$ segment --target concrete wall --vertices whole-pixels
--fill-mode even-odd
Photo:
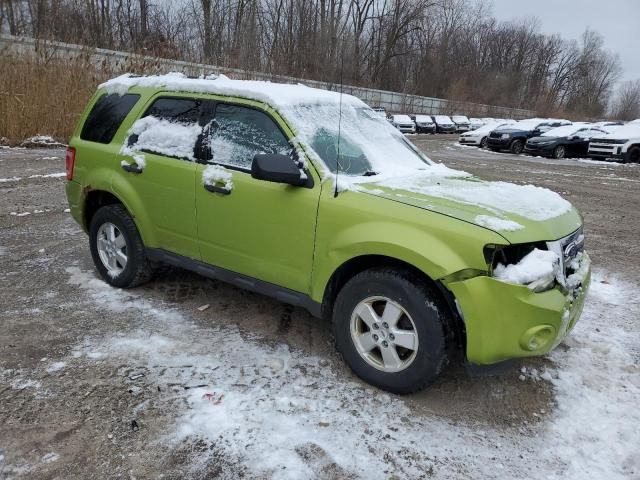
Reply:
[[[32,38],[14,36],[3,34],[0,38],[0,55],[33,55],[37,52],[42,53],[49,58],[66,58],[82,55],[88,56],[91,62],[101,68],[107,67],[112,71],[139,71],[161,73],[172,71],[179,71],[192,76],[223,73],[231,78],[278,81],[288,83],[302,83],[311,87],[337,91],[341,88],[338,84],[271,74],[154,57],[96,48],[88,48],[77,45],[51,41],[38,41]],[[343,85],[343,92],[356,96],[371,106],[380,106],[393,113],[446,114],[461,114],[477,117],[488,117],[520,119],[536,116],[534,111],[465,102],[456,102],[443,99],[413,95],[403,93]]]

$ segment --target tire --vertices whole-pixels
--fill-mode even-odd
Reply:
[[[90,250],[95,266],[103,280],[113,286],[121,288],[131,288],[147,282],[154,273],[150,263],[145,254],[143,243],[136,226],[133,220],[125,208],[119,204],[103,206],[95,212],[90,224],[89,235]],[[105,258],[113,259],[114,255],[110,255],[115,247],[126,255],[126,263],[116,257],[115,268]],[[115,232],[114,239],[109,240],[107,247],[99,247],[99,236],[101,241],[109,238],[111,232]],[[104,248],[110,249],[106,254]]]
[[[633,147],[628,151],[627,156],[627,162],[630,163],[640,163],[640,147]]]
[[[332,321],[336,347],[354,373],[368,383],[393,393],[406,394],[421,390],[433,383],[447,363],[445,327],[449,312],[441,302],[439,296],[420,279],[407,272],[392,268],[369,269],[356,275],[347,282],[338,294],[334,305]],[[396,328],[383,322],[383,313],[391,304],[390,312],[402,310]],[[373,311],[362,305],[368,305],[377,313],[376,322],[369,329],[356,311]],[[383,349],[399,363],[396,369],[388,368],[382,355]],[[355,337],[366,338],[367,346],[376,343],[367,353],[360,353],[363,344],[356,345]],[[393,343],[401,338],[401,332],[405,342],[417,341],[416,349],[409,349]],[[358,325],[368,330],[361,330]]]
[[[509,148],[510,152],[514,154],[521,154],[523,150],[525,144],[521,141],[523,140],[515,139],[511,144]]]
[[[554,159],[560,159],[564,158],[566,154],[566,150],[564,146],[560,145],[554,148],[553,153],[552,155]]]
[[[487,146],[487,141],[488,143],[487,137],[483,137],[481,140],[480,144],[480,148],[486,148]]]

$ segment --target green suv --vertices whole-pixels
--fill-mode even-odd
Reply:
[[[337,348],[355,373],[369,383],[398,394],[415,391],[432,383],[450,359],[462,356],[472,364],[492,364],[509,358],[542,355],[556,346],[574,326],[580,314],[590,277],[590,261],[583,248],[582,218],[568,202],[553,192],[535,186],[483,181],[429,160],[392,126],[356,97],[295,85],[213,78],[190,78],[174,73],[147,77],[123,75],[101,85],[84,112],[68,145],[66,192],[73,217],[88,232],[91,255],[102,278],[115,287],[130,288],[149,280],[158,262],[174,265],[303,307],[317,317],[331,319]]]

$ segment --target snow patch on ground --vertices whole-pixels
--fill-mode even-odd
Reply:
[[[49,373],[53,373],[58,371],[62,369],[66,366],[66,362],[62,361],[58,361],[51,364],[46,368],[46,372]]]
[[[637,361],[638,310],[637,287],[597,274],[583,316],[564,346],[550,354],[551,365],[542,372],[524,367],[522,378],[552,383],[558,407],[546,417],[532,435],[504,427],[482,427],[417,413],[399,397],[395,397],[338,374],[329,361],[292,350],[285,344],[266,345],[228,325],[199,326],[179,311],[133,293],[111,288],[91,274],[69,267],[70,282],[100,308],[132,313],[141,321],[129,330],[103,339],[86,339],[73,356],[121,364],[134,364],[149,369],[145,377],[152,385],[178,385],[165,409],[175,414],[175,426],[160,440],[174,446],[202,439],[215,447],[227,459],[247,467],[250,476],[277,478],[313,478],[334,472],[336,478],[423,478],[427,471],[432,478],[622,479],[640,471],[637,447],[640,443],[640,412],[636,403],[640,395],[640,378]],[[211,453],[206,449],[194,463],[205,464]],[[207,386],[185,390],[180,385],[203,385]]]

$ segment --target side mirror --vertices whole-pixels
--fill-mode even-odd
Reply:
[[[541,134],[541,130],[538,128],[537,128],[532,131],[533,136],[539,136]]]
[[[252,162],[251,171],[251,176],[256,179],[278,183],[282,183],[297,186],[304,186],[307,182],[307,178],[292,158],[286,155],[276,154],[256,154]]]

